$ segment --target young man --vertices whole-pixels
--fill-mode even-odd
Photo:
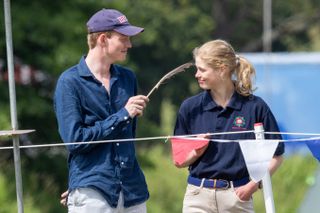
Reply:
[[[93,15],[87,23],[88,33],[88,43],[89,49],[88,54],[80,59],[79,63],[63,72],[57,83],[54,99],[55,110],[61,137],[65,143],[110,140],[115,140],[115,143],[105,143],[66,145],[69,152],[68,162],[69,170],[69,183],[67,204],[69,213],[85,213],[89,212],[120,213],[146,213],[146,201],[149,195],[145,179],[135,156],[135,150],[133,142],[116,142],[116,139],[135,138],[136,116],[141,116],[148,101],[147,96],[137,95],[137,86],[135,74],[130,70],[114,63],[126,60],[127,50],[132,47],[130,37],[138,34],[145,29],[130,24],[125,15],[116,10],[110,9],[102,9]]]

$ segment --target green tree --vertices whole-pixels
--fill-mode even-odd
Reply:
[[[76,63],[87,50],[85,24],[90,15],[101,8],[115,8],[125,13],[132,23],[145,27],[145,32],[133,39],[134,48],[130,51],[128,60],[123,64],[137,72],[140,93],[147,94],[156,82],[168,71],[183,63],[192,60],[192,49],[210,39],[221,38],[230,41],[238,51],[261,51],[262,15],[262,1],[226,0],[201,1],[193,0],[66,0],[49,1],[31,0],[27,2],[22,0],[11,1],[11,6],[14,54],[20,65],[27,64],[36,70],[43,70],[47,80],[38,84],[16,86],[19,125],[20,129],[36,129],[36,132],[21,138],[21,144],[40,144],[60,142],[53,110],[52,98],[56,80],[62,71]],[[59,193],[66,189],[67,179],[66,152],[64,148],[30,149],[21,151],[24,194],[32,212],[65,212],[58,202]],[[319,0],[288,0],[286,1],[273,1],[273,50],[278,51],[320,51],[319,24]],[[139,118],[138,137],[171,134],[177,109],[183,99],[196,93],[199,89],[193,77],[195,69],[189,69],[184,73],[178,75],[159,88],[150,98],[150,103],[143,117]],[[10,129],[10,119],[8,83],[3,79],[6,59],[4,16],[0,15],[0,44],[0,129]],[[0,193],[11,185],[7,212],[12,212],[11,205],[15,199],[14,188],[13,152],[0,150]],[[174,186],[175,183],[167,183],[166,177],[158,178],[158,182],[153,183],[164,169],[157,167],[145,167],[148,175],[148,168],[154,168],[154,173],[148,181],[152,187],[161,184],[165,197],[166,186]],[[156,159],[150,158],[153,153],[148,151],[154,143],[142,143],[145,147],[139,146],[138,151],[142,153],[140,159],[141,163],[150,162],[146,165],[156,165]],[[0,138],[2,145],[12,144],[10,138]],[[172,203],[165,203],[158,201],[168,209]],[[169,153],[169,149],[166,145],[164,153]],[[178,175],[171,169],[172,176]],[[0,4],[0,10],[3,11],[3,4]],[[155,201],[151,200],[152,205],[156,205]]]

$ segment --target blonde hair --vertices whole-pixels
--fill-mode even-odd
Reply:
[[[193,52],[193,57],[195,58],[197,57],[204,61],[207,65],[215,69],[221,68],[222,64],[228,67],[230,71],[230,78],[234,77],[235,87],[236,91],[240,94],[244,96],[248,96],[252,94],[254,90],[253,87],[253,77],[255,77],[255,70],[251,63],[248,60],[241,56],[237,55],[231,45],[227,42],[223,40],[214,40],[205,43],[201,46],[194,49]]]
[[[87,36],[87,41],[89,49],[93,49],[95,46],[96,48],[97,42],[98,37],[102,34],[106,34],[109,38],[111,35],[111,31],[105,31],[107,32],[102,32],[88,33]]]

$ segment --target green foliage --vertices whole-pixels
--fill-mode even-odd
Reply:
[[[175,107],[170,101],[170,100],[165,99],[162,101],[161,112],[161,129],[163,130],[163,134],[168,135],[172,135],[173,133],[174,126],[175,122],[177,108],[176,110]]]
[[[0,128],[1,130],[10,129],[10,105],[8,95],[9,97],[8,86],[5,82],[0,82],[0,98],[1,96],[0,103]]]
[[[53,109],[52,98],[56,79],[62,71],[77,63],[80,57],[87,52],[86,31],[85,22],[96,11],[102,8],[115,8],[126,14],[131,23],[145,28],[145,32],[131,39],[134,47],[129,52],[129,59],[123,64],[135,70],[139,84],[139,93],[146,94],[163,75],[175,67],[192,59],[192,50],[207,40],[218,38],[225,39],[231,42],[238,52],[249,47],[250,51],[261,51],[261,42],[251,43],[261,39],[262,27],[262,1],[232,0],[228,1],[168,0],[69,0],[44,1],[36,0],[16,0],[11,2],[12,27],[14,54],[22,64],[29,64],[35,69],[41,70],[50,77],[44,85],[28,86],[16,85],[17,109],[20,129],[36,129],[36,132],[21,138],[21,144],[42,144],[60,141]],[[58,204],[59,194],[67,188],[67,164],[65,149],[21,150],[25,201],[25,212],[43,212],[54,213],[67,211]],[[273,29],[278,32],[273,43],[274,51],[320,51],[319,25],[317,19],[320,13],[318,0],[273,1]],[[138,144],[139,158],[145,170],[152,197],[148,203],[149,212],[181,212],[181,207],[187,171],[174,168],[169,156],[170,148],[168,144],[159,147],[147,142]],[[172,134],[177,110],[183,99],[198,92],[199,88],[194,78],[194,67],[176,76],[158,89],[150,98],[150,102],[143,116],[138,119],[138,137],[148,137]],[[313,159],[306,160],[300,157],[294,157],[286,160],[280,170],[273,178],[277,212],[292,212],[300,203],[307,185],[301,187],[291,187],[295,182],[304,183],[306,177],[312,174],[315,164]],[[0,151],[0,212],[16,212],[13,168],[11,151]],[[0,78],[0,130],[10,129],[10,109],[8,83]],[[0,15],[0,59],[6,60],[6,51],[4,21],[4,16]],[[258,196],[254,196],[258,202],[257,212],[263,212],[263,203]],[[0,141],[10,142],[9,138],[0,138]],[[294,201],[293,205],[286,205],[288,200]],[[0,11],[4,10],[1,2]]]
[[[169,152],[170,148],[170,143],[166,143],[147,150],[142,150],[140,153],[140,157],[144,159],[148,159],[152,164],[152,166],[145,166],[143,163],[142,165],[147,181],[150,194],[150,200],[147,202],[148,212],[153,213],[161,213],[166,212],[175,213],[181,212],[184,193],[186,185],[187,170],[183,169],[178,169],[173,165],[171,157]]]
[[[277,39],[274,45],[274,49],[277,51],[319,51],[319,45],[314,44],[319,44],[320,38],[314,34],[314,30],[319,30],[319,26],[318,21],[320,17],[319,1],[315,0],[308,0],[304,1],[294,0],[289,0],[287,1],[274,1],[273,6],[273,27],[277,29],[281,35]]]
[[[66,179],[67,175],[66,160],[66,156],[56,153],[57,150],[41,150],[48,152],[42,154],[39,150],[31,152],[25,152],[21,150],[21,164],[24,196],[23,194],[24,209],[26,213],[50,213],[65,212],[65,208],[60,205],[59,201],[60,193],[66,189]],[[1,170],[0,175],[0,202],[1,204],[0,213],[8,213],[17,212],[15,181],[14,167],[14,163],[8,156],[12,155],[12,152],[2,150],[0,165]],[[32,167],[28,166],[33,163]]]
[[[9,182],[5,174],[0,173],[0,202],[1,204],[0,213],[8,213],[17,212],[17,207],[16,203],[14,199],[11,198],[15,196],[15,195],[13,187],[8,186]],[[44,212],[40,209],[40,208],[34,201],[32,196],[27,196],[24,202],[24,208],[25,212],[40,213]]]
[[[272,178],[273,191],[275,204],[276,212],[281,213],[286,213],[297,212],[309,187],[313,187],[308,181],[310,177],[315,178],[315,170],[320,167],[318,165],[319,163],[316,159],[309,155],[305,157],[298,155],[294,155],[290,157],[285,159],[280,169],[276,172]],[[263,196],[261,192],[254,196],[255,202],[260,204],[255,206],[255,212],[264,212],[265,210]]]

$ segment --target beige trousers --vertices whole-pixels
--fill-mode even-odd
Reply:
[[[117,208],[110,207],[108,203],[99,192],[93,189],[89,188],[81,188],[74,190],[69,194],[68,201],[67,206],[68,204],[68,213],[147,213],[146,206],[145,202],[141,204],[127,208],[124,208],[123,203],[123,196],[121,192],[120,195]]]
[[[196,186],[188,184],[184,199],[183,206],[183,213],[254,213],[252,197],[249,201],[241,201],[235,193],[234,187],[226,189],[212,189],[201,187]]]

